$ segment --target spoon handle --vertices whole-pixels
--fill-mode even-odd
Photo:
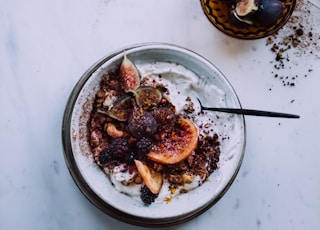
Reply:
[[[222,112],[237,114],[247,115],[258,116],[274,117],[289,118],[300,118],[300,116],[299,115],[283,113],[266,111],[257,110],[249,109],[245,109],[227,108],[213,108],[203,107],[202,105],[202,110],[208,110]]]

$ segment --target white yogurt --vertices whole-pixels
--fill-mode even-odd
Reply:
[[[121,165],[116,167],[112,170],[105,172],[109,175],[110,179],[116,190],[129,196],[136,199],[140,200],[140,194],[141,184],[135,184],[132,180],[134,176],[135,176],[137,172],[130,173],[129,170],[123,171],[124,165]],[[201,178],[200,176],[196,176],[191,183],[186,183],[178,187],[174,190],[170,188],[170,184],[166,179],[164,182],[161,189],[155,202],[161,202],[165,201],[169,202],[172,198],[178,196],[183,190],[183,193],[190,191],[200,186],[204,182],[205,178]]]

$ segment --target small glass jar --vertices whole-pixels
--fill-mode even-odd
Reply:
[[[204,12],[207,17],[212,24],[218,29],[224,33],[230,36],[241,39],[257,39],[261,38],[266,37],[277,32],[280,28],[284,26],[292,14],[294,10],[296,4],[296,0],[280,0],[283,6],[282,15],[274,24],[266,26],[261,23],[257,22],[256,23],[253,19],[250,23],[246,23],[239,20],[239,18],[235,18],[232,12],[235,10],[236,0],[201,0],[201,4]]]

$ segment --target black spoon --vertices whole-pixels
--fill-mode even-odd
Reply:
[[[199,102],[202,111],[203,110],[207,110],[221,112],[229,113],[246,115],[259,116],[271,117],[290,118],[300,118],[300,116],[299,115],[283,113],[266,111],[256,110],[250,109],[246,109],[228,108],[211,108],[203,106],[199,98],[197,98]]]

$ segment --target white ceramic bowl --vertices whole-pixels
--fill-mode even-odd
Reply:
[[[159,202],[146,206],[140,201],[117,191],[106,176],[93,160],[87,138],[87,124],[95,95],[99,88],[99,84],[102,75],[110,70],[118,68],[123,57],[123,53],[125,49],[127,57],[135,63],[138,67],[150,63],[162,62],[172,64],[176,63],[183,66],[190,71],[194,73],[197,79],[192,87],[200,89],[189,93],[194,97],[199,97],[205,106],[220,106],[241,108],[237,95],[229,82],[217,68],[206,59],[191,51],[174,45],[159,43],[148,43],[135,45],[121,49],[103,58],[86,71],[75,86],[67,103],[63,120],[62,131],[62,138],[66,163],[75,182],[84,195],[97,207],[111,216],[125,222],[136,225],[157,227],[178,224],[189,220],[201,214],[217,202],[226,192],[234,180],[240,167],[243,158],[245,146],[245,121],[243,115],[234,115],[212,112],[213,117],[219,117],[215,122],[215,128],[218,132],[221,139],[221,151],[218,169],[211,174],[208,181],[201,186],[187,193],[172,199],[171,203]],[[182,87],[181,92],[188,94],[189,90],[182,84],[176,87]]]

